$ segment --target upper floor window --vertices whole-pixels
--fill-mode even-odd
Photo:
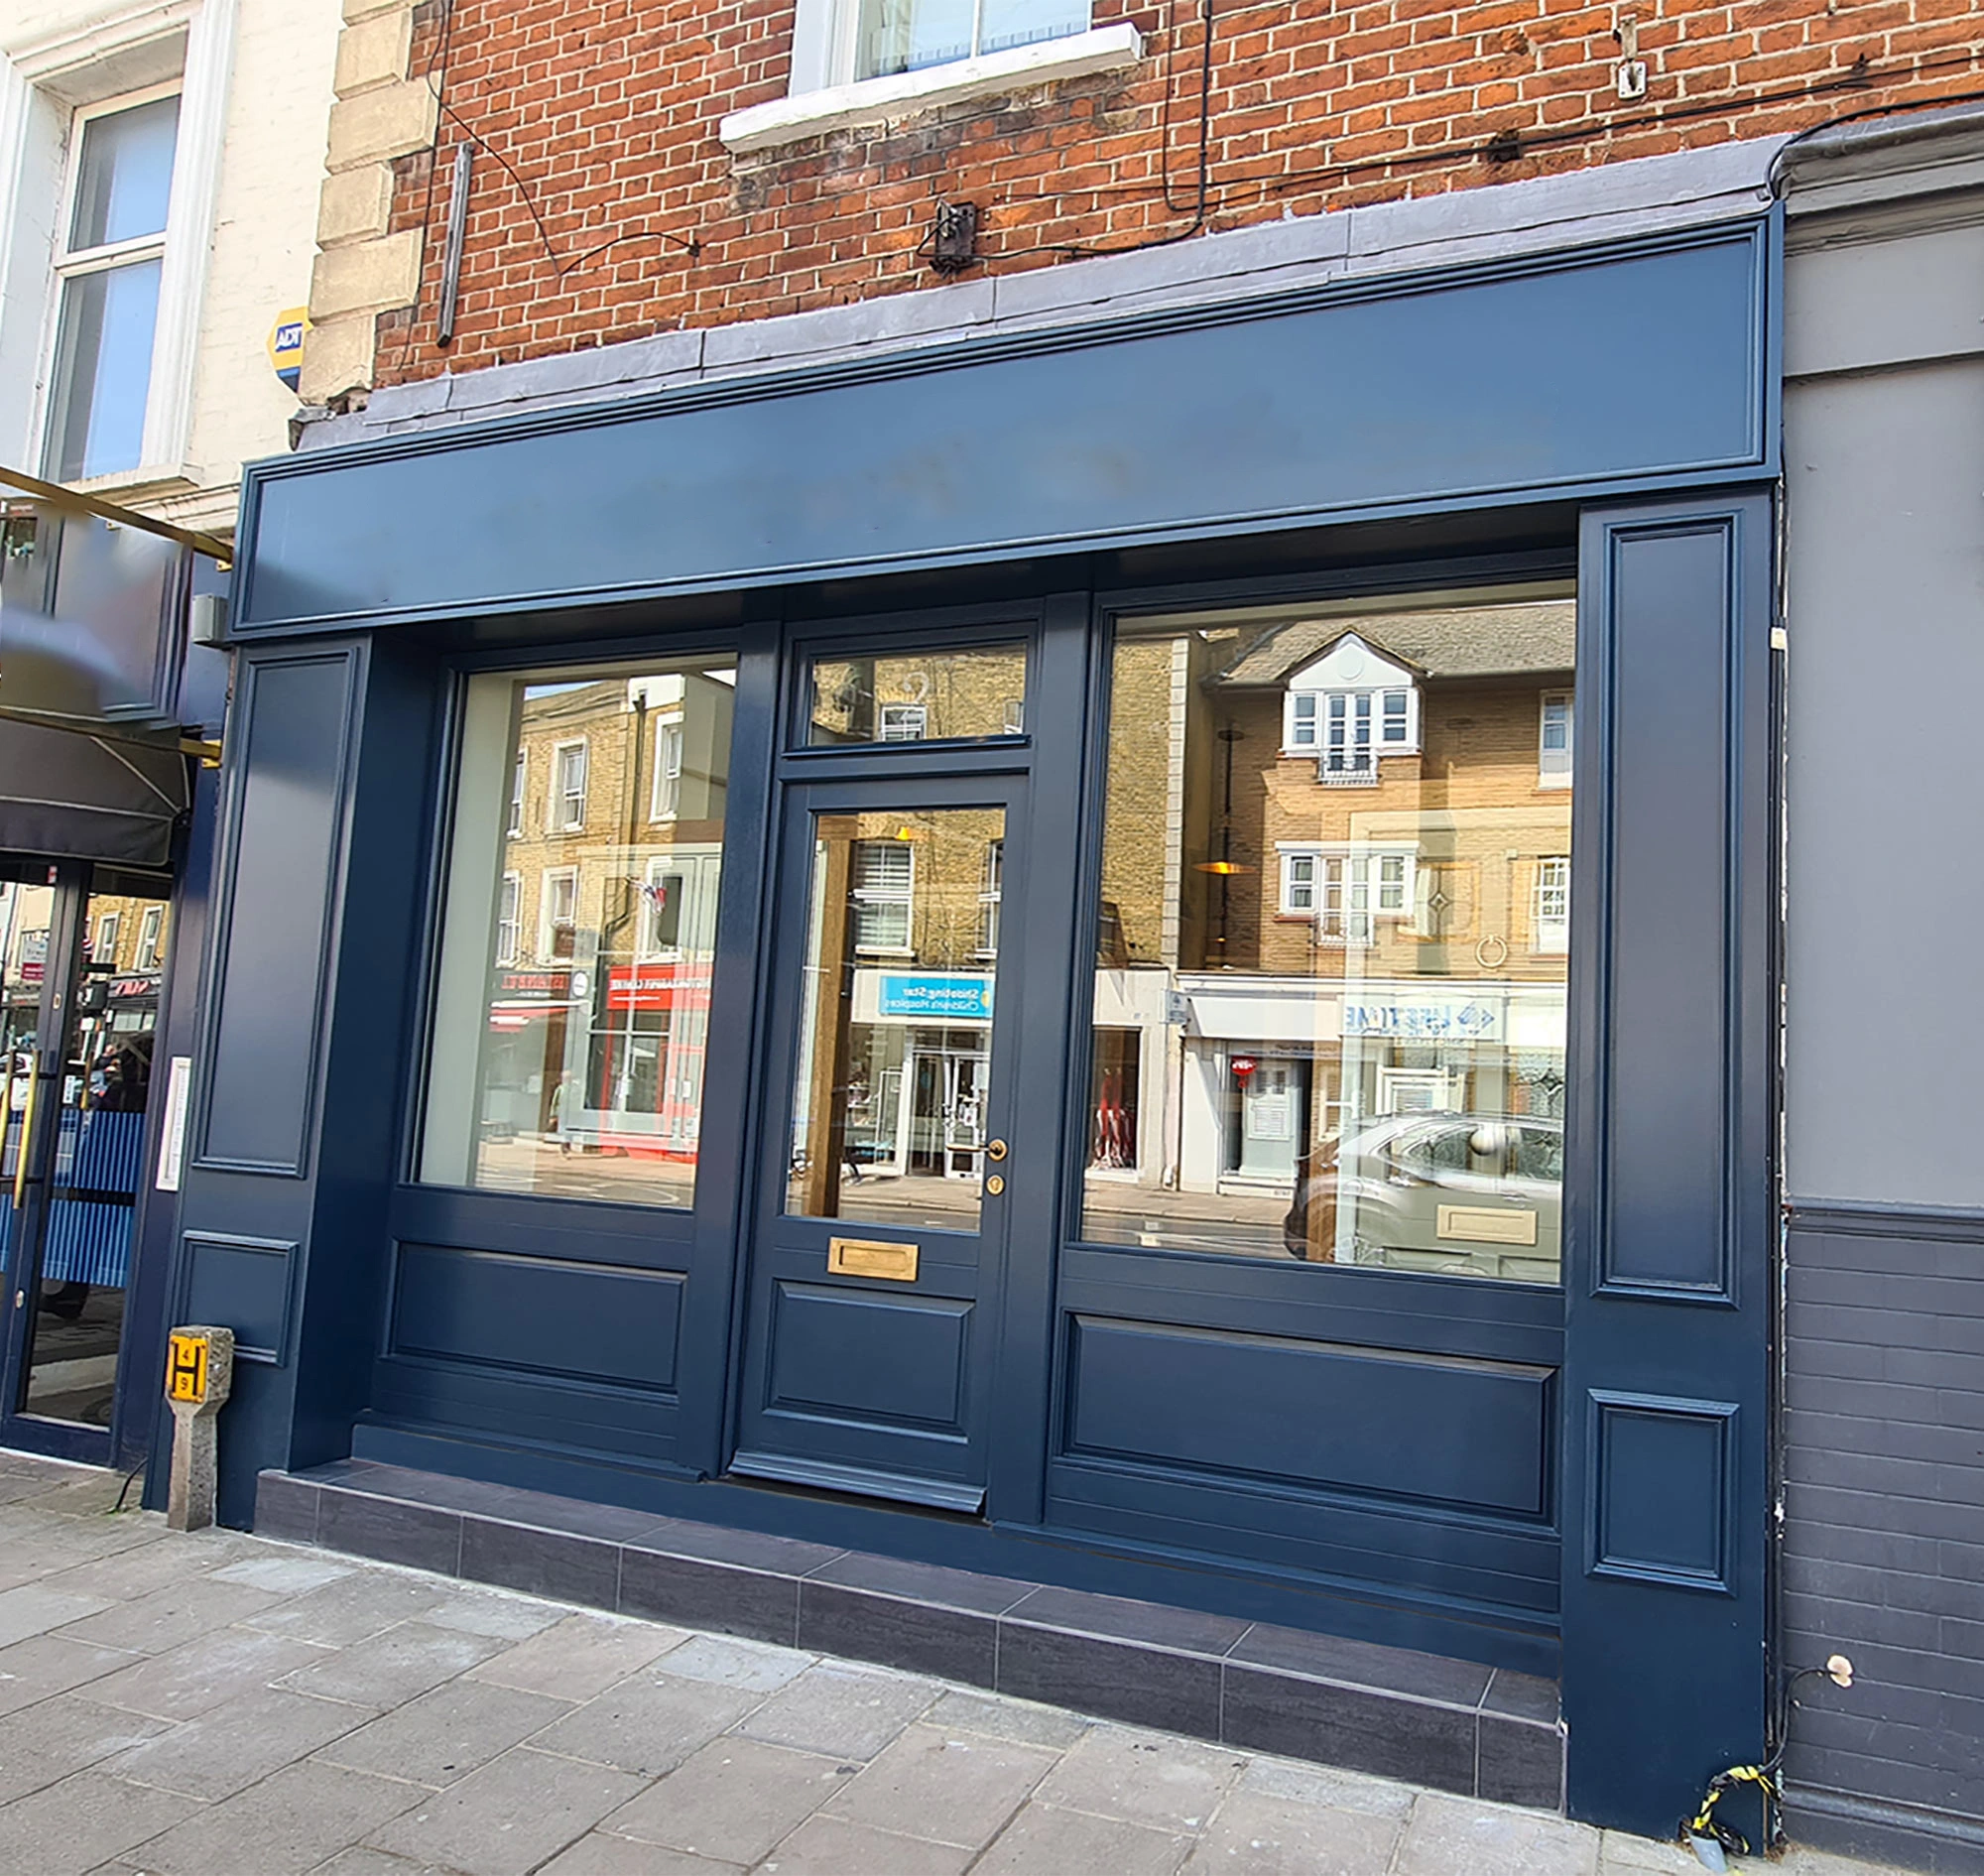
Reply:
[[[915,70],[1086,32],[1089,25],[1089,0],[838,0],[838,9],[851,18],[854,47],[854,79],[870,78]]]
[[[67,481],[138,468],[143,463],[181,102],[172,95],[78,109],[73,123],[69,197],[56,255],[58,306],[43,464],[50,478]]]
[[[117,949],[121,924],[121,915],[115,912],[107,912],[99,919],[93,946],[90,952],[91,960],[98,965],[114,967],[117,960]]]
[[[929,713],[925,706],[918,704],[886,704],[881,707],[880,740],[887,742],[925,740]]]
[[[521,835],[523,831],[527,769],[526,756],[520,751],[514,760],[507,830],[510,835]]]
[[[543,876],[541,888],[539,952],[541,959],[569,959],[574,955],[577,921],[579,876],[577,869],[568,867],[547,871]]]
[[[159,904],[146,908],[142,919],[137,960],[137,969],[150,971],[161,967],[165,948],[164,934],[166,909]]]
[[[655,743],[655,765],[650,817],[656,821],[677,817],[681,806],[683,744],[683,727],[681,717],[657,721]]]
[[[1539,787],[1568,787],[1572,778],[1572,691],[1545,691],[1541,701]]]
[[[495,943],[495,963],[500,966],[513,965],[517,959],[520,937],[520,920],[522,887],[521,876],[515,872],[505,872],[500,885]]]
[[[553,830],[573,830],[582,827],[585,819],[587,749],[583,741],[558,744],[554,753],[552,790],[549,823]]]
[[[1533,949],[1540,954],[1563,954],[1568,952],[1570,865],[1568,856],[1550,856],[1538,860],[1533,900]]]
[[[1346,633],[1322,656],[1290,678],[1285,700],[1283,737],[1285,754],[1316,756],[1321,780],[1376,780],[1379,756],[1416,753],[1420,745],[1419,688],[1410,669],[1376,653],[1353,633]]]
[[[1281,912],[1286,916],[1312,918],[1321,942],[1364,944],[1372,943],[1378,920],[1404,921],[1413,911],[1417,850],[1335,849],[1284,849],[1282,856]]]
[[[891,840],[858,842],[854,848],[852,892],[855,949],[863,951],[909,951],[911,942],[911,920],[914,886],[914,854],[910,844]]]
[[[979,897],[979,914],[978,952],[986,956],[995,956],[998,950],[1003,869],[1003,838],[988,841],[985,852],[983,877]]]

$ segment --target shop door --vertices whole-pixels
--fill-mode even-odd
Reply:
[[[107,1459],[142,1182],[166,906],[124,875],[110,892],[91,888],[86,869],[63,869],[45,887],[22,888],[16,925],[35,925],[37,940],[10,946],[6,1043],[0,1242],[4,1242],[8,1322],[0,1387],[0,1434],[7,1441],[84,1459]]]
[[[990,1330],[1004,1266],[1007,1182],[1025,1175],[1008,1154],[1015,1081],[1016,968],[997,948],[998,902],[985,888],[994,855],[1008,882],[1025,878],[1015,842],[1023,831],[1024,779],[996,777],[799,787],[787,797],[772,972],[771,1077],[762,1132],[735,1472],[970,1512],[983,1504]]]

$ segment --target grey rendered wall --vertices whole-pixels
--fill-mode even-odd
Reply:
[[[1984,1870],[1984,1000],[1976,991],[1984,891],[1984,196],[1946,187],[1984,154],[1984,136],[1961,124],[1915,151],[1815,163],[1795,188],[1787,300],[1788,709],[1787,1155],[1789,1208],[1784,1441],[1784,1661],[1798,1668],[1845,1651],[1859,1673],[1849,1693],[1819,1683],[1794,1730],[1788,1813],[1796,1837],[1938,1870]]]

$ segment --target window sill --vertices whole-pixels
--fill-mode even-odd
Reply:
[[[832,86],[750,107],[722,118],[718,138],[732,154],[755,153],[841,130],[877,125],[913,110],[1003,93],[1031,85],[1128,66],[1142,55],[1141,37],[1134,26],[1125,22],[1075,35],[909,72]]]

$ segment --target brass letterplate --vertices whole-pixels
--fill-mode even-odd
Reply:
[[[1437,1236],[1445,1239],[1504,1245],[1535,1246],[1538,1242],[1538,1216],[1534,1210],[1500,1210],[1439,1204],[1437,1208]]]
[[[914,1243],[859,1240],[835,1237],[829,1240],[827,1267],[829,1274],[847,1275],[901,1282],[915,1282],[918,1274],[919,1246]]]

